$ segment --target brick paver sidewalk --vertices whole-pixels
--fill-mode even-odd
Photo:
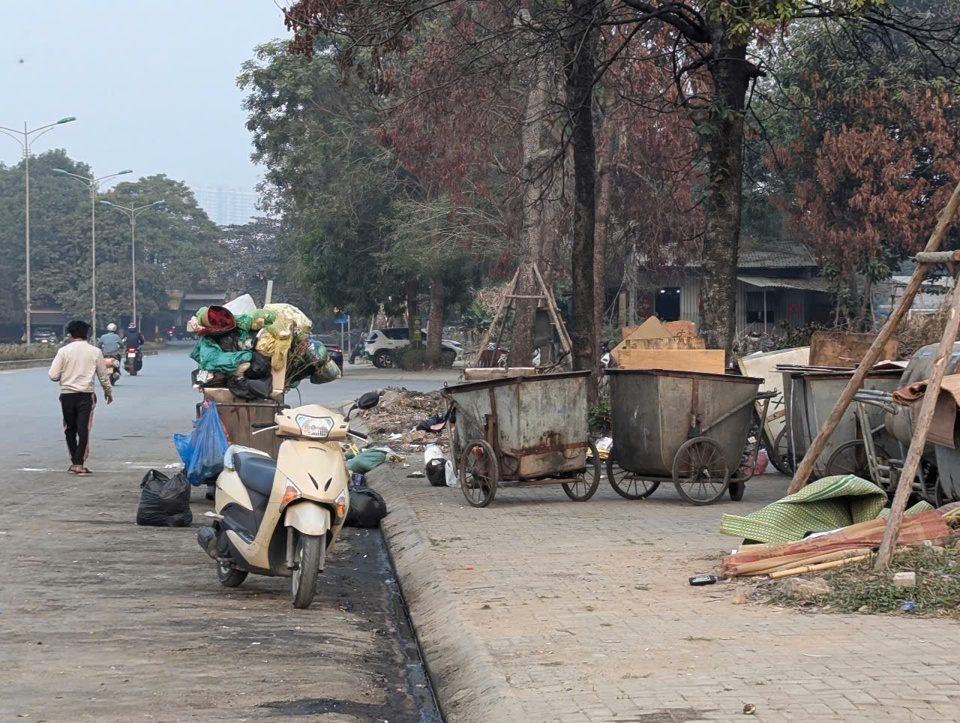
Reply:
[[[758,605],[732,605],[733,584],[692,588],[686,582],[692,574],[714,571],[718,555],[740,542],[716,532],[725,511],[747,513],[784,495],[788,480],[766,474],[749,485],[744,500],[697,508],[681,502],[671,485],[663,485],[648,501],[623,501],[605,484],[587,504],[570,502],[559,487],[500,490],[490,508],[468,508],[459,489],[430,488],[425,480],[405,478],[406,470],[395,469],[377,485],[390,498],[399,495],[430,544],[430,552],[463,620],[463,634],[477,640],[501,670],[528,721],[671,721],[744,719],[744,704],[756,705],[755,719],[764,721],[885,720],[960,720],[960,625],[949,620],[886,616],[810,614]]]

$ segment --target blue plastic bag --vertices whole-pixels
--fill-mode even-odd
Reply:
[[[200,419],[194,421],[194,428],[190,435],[174,434],[174,443],[184,465],[188,480],[195,486],[199,486],[205,481],[216,477],[223,470],[223,458],[229,444],[218,415],[215,402],[209,401],[203,403]]]

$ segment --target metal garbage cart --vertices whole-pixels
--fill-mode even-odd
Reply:
[[[483,508],[493,501],[498,488],[554,484],[561,484],[568,497],[575,501],[586,501],[592,497],[599,485],[601,474],[600,457],[588,435],[587,382],[588,370],[504,378],[446,386],[443,393],[451,406],[448,425],[452,459],[457,460],[461,487],[468,504]]]
[[[785,449],[793,469],[798,465],[820,430],[852,376],[854,370],[784,365],[780,367],[784,381],[784,399],[786,404]],[[848,442],[861,439],[862,433],[855,409],[852,404],[844,413],[815,465],[812,480],[827,475],[827,466],[835,451]],[[897,368],[876,368],[868,372],[861,389],[892,393],[899,387],[902,370]],[[883,425],[884,411],[874,406],[869,412],[871,429]],[[884,430],[877,439],[880,445],[888,449],[895,449],[896,443]]]
[[[713,504],[728,490],[732,499],[741,500],[747,480],[753,476],[761,435],[757,434],[745,465],[742,461],[757,401],[761,407],[759,429],[763,430],[770,398],[777,396],[775,391],[758,393],[762,378],[670,370],[628,370],[612,369],[605,371],[611,382],[611,412],[613,447],[607,459],[607,476],[616,492],[627,499],[644,499],[654,492],[662,482],[673,482],[682,499],[696,505]]]

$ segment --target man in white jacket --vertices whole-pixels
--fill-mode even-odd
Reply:
[[[60,383],[60,397],[67,445],[72,463],[69,472],[85,476],[92,474],[85,464],[89,451],[89,440],[96,400],[94,389],[94,377],[98,377],[106,400],[109,405],[113,400],[109,375],[101,350],[87,343],[89,324],[78,320],[70,323],[66,329],[71,340],[57,352],[49,371],[50,380]]]

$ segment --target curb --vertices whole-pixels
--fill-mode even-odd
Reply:
[[[428,541],[420,529],[417,516],[386,464],[367,475],[368,481],[385,499],[389,513],[381,522],[381,529],[422,651],[425,664],[444,719],[452,723],[511,723],[527,719],[519,703],[515,701],[504,674],[481,641],[465,633],[466,627],[453,594],[441,576]]]
[[[0,372],[38,368],[48,368],[52,363],[53,357],[46,359],[23,360],[13,361],[4,361],[0,362]],[[155,356],[159,354],[159,350],[145,350],[142,356]]]

